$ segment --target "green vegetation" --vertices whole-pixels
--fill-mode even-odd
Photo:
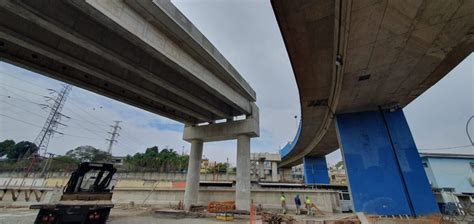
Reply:
[[[344,162],[342,161],[340,161],[336,163],[335,166],[337,169],[344,169]]]
[[[137,153],[132,156],[128,154],[125,160],[123,166],[117,168],[123,171],[145,171],[168,172],[184,172],[187,168],[189,155],[181,155],[172,149],[166,149],[159,150],[158,146],[154,146],[146,149],[144,153]],[[35,157],[35,153],[38,151],[38,147],[33,143],[26,141],[16,143],[12,140],[5,140],[0,143],[0,170],[21,170],[26,171],[30,166],[32,171],[40,171],[47,161],[43,158]],[[108,153],[102,150],[89,146],[80,146],[76,148],[66,152],[66,154],[54,157],[48,170],[51,171],[69,171],[75,169],[80,162],[104,162],[111,161],[112,156]],[[216,167],[216,172],[224,172],[227,168],[225,164],[219,164]]]
[[[112,156],[108,153],[104,151],[95,148],[91,146],[80,146],[72,150],[67,151],[64,157],[69,157],[74,160],[80,162],[105,162],[110,161],[110,160]]]
[[[180,155],[172,149],[162,149],[160,152],[157,146],[146,149],[145,153],[137,153],[132,156],[128,155],[124,162],[124,164],[121,170],[130,171],[139,171],[152,170],[160,172],[182,172],[186,170],[189,158],[189,155]]]
[[[209,166],[206,171],[208,173],[226,173],[228,168],[228,164],[226,163],[216,163],[214,164]],[[232,173],[236,173],[231,170],[228,170]]]
[[[38,150],[38,147],[33,143],[27,141],[23,141],[16,143],[12,140],[6,140],[2,142],[0,142],[0,157],[7,156],[5,157],[9,160],[16,160],[23,156],[26,157],[34,153]]]

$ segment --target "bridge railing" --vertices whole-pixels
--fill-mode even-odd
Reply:
[[[301,119],[298,126],[298,128],[297,133],[292,141],[287,143],[280,151],[280,156],[282,160],[292,151],[298,140],[301,132],[302,124]]]

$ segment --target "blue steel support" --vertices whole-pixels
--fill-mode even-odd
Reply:
[[[336,115],[336,125],[342,152],[346,167],[354,208],[358,212],[379,215],[425,215],[439,213],[433,194],[429,185],[410,131],[401,109],[393,112],[385,111],[374,111],[344,114]]]
[[[304,176],[305,184],[328,184],[330,183],[328,174],[328,170],[325,156],[318,157],[314,156],[305,156],[303,160],[304,166]]]
[[[399,162],[400,169],[405,183],[407,192],[410,199],[415,215],[427,215],[440,212],[430,186],[427,176],[425,172],[417,149],[405,117],[403,111],[400,109],[392,112],[388,111],[383,111],[383,114],[396,156]]]

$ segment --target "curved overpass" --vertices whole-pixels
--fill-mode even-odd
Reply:
[[[273,0],[272,4],[291,62],[299,91],[302,118],[299,130],[293,142],[284,147],[281,152],[282,160],[281,167],[289,167],[300,164],[305,156],[323,156],[339,148],[335,124],[335,115],[340,114],[376,110],[380,108],[404,107],[446,75],[452,69],[474,50],[474,1],[455,2],[445,1],[337,1],[330,0],[302,1],[297,4],[283,0]]]

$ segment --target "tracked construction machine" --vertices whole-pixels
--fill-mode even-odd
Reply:
[[[54,224],[61,223],[94,224],[100,224],[105,223],[109,215],[111,208],[113,208],[112,197],[113,183],[112,185],[113,176],[116,171],[112,164],[102,163],[92,163],[86,162],[80,164],[77,170],[73,172],[64,190],[60,200],[56,203],[40,204],[30,206],[30,209],[40,209],[34,224]]]

